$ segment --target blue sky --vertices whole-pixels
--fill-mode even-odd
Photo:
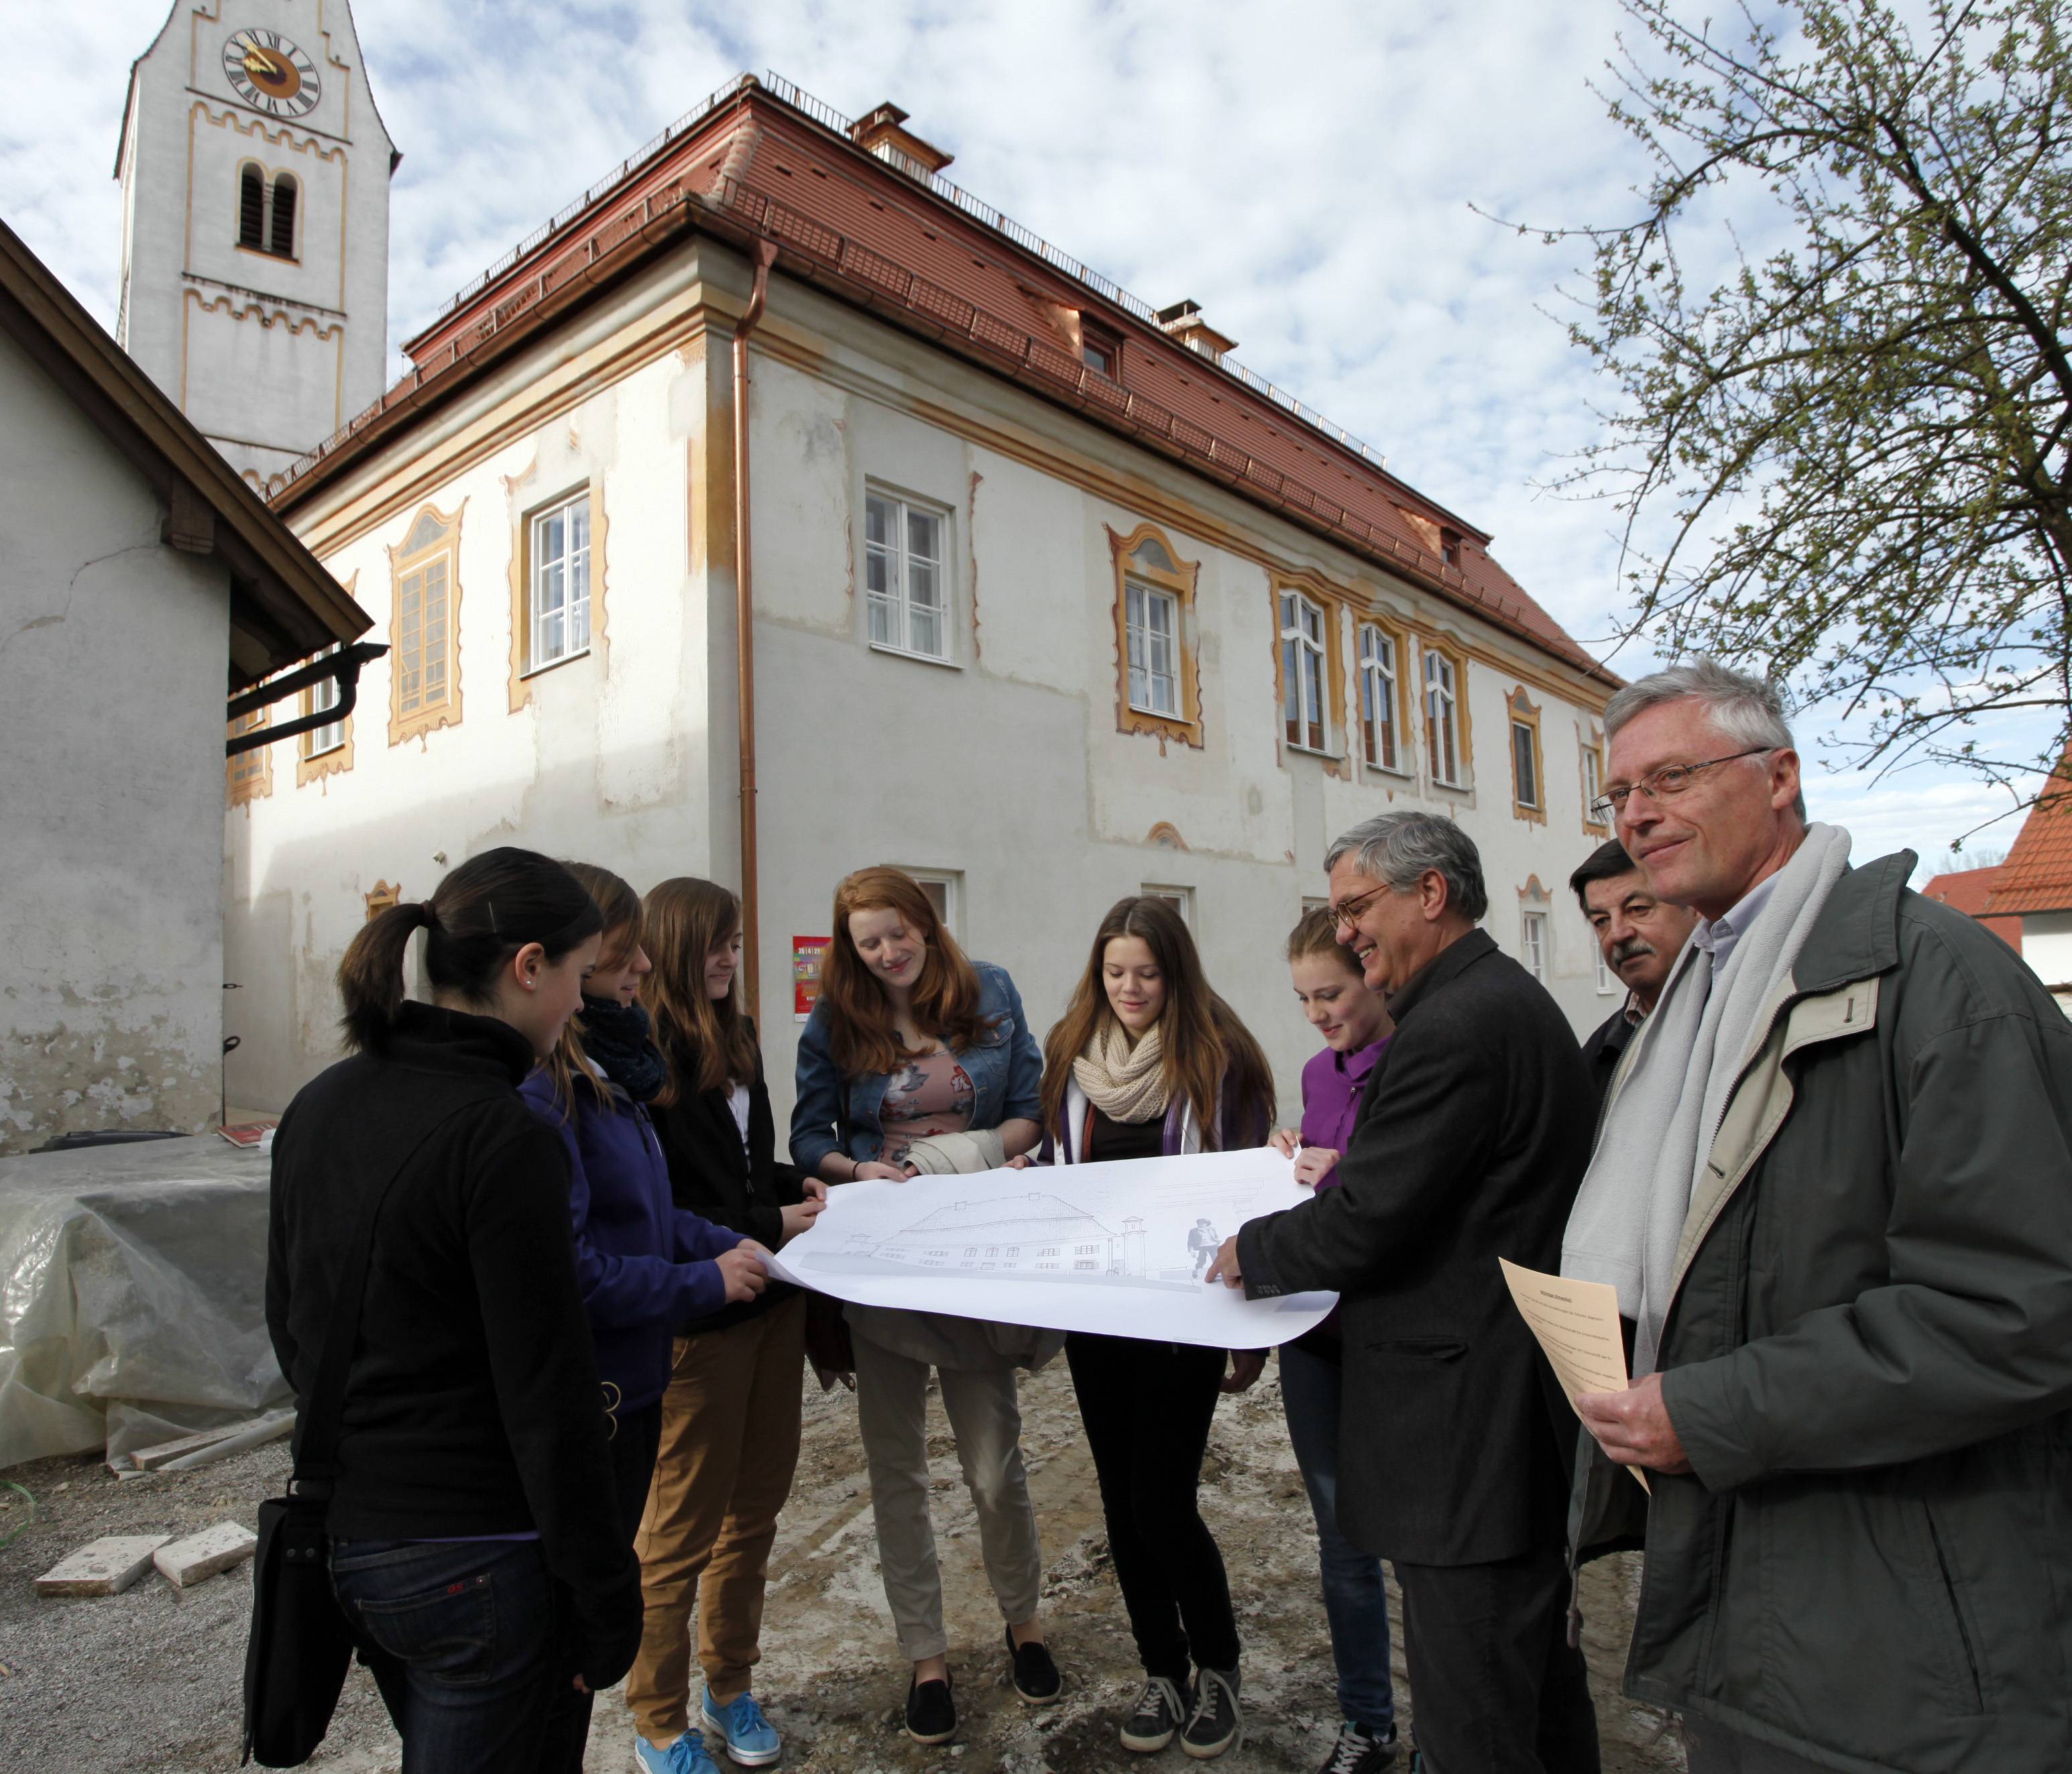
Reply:
[[[889,98],[913,113],[909,127],[957,157],[948,177],[1153,302],[1195,298],[1248,363],[1388,454],[1392,470],[1494,533],[1494,552],[1581,642],[1604,655],[1620,601],[1613,511],[1539,490],[1596,431],[1592,407],[1610,396],[1565,339],[1561,286],[1577,284],[1578,252],[1494,224],[1474,208],[1542,224],[1605,221],[1632,213],[1643,166],[1589,89],[1626,22],[1612,0],[1490,0],[1457,8],[1361,0],[1281,0],[1271,7],[1212,0],[888,0],[868,6],[771,0],[749,9],[640,1],[491,5],[485,0],[361,0],[353,8],[377,103],[405,159],[393,185],[390,343],[409,335],[455,290],[582,188],[734,73],[772,69],[851,116]],[[0,213],[106,322],[115,313],[121,229],[113,167],[128,67],[165,20],[167,0],[94,0],[85,6],[13,6],[7,35],[21,77],[0,120]],[[2006,808],[2006,795],[1956,774],[1914,769],[1874,785],[1858,772],[1831,774],[1835,724],[1814,710],[1799,722],[1814,814],[1849,826],[1860,857],[1907,844],[1938,866],[1949,840]],[[2006,820],[1969,845],[2004,848],[2016,827]],[[262,23],[274,0],[227,0]],[[1629,676],[1650,663],[1630,647],[1613,663]]]

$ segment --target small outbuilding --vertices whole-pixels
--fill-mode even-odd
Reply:
[[[226,695],[245,690],[297,661],[354,641],[371,618],[11,230],[0,223],[0,832],[6,835],[7,931],[0,951],[0,1154],[31,1150],[64,1133],[128,1128],[200,1132],[216,1119],[222,1039]]]

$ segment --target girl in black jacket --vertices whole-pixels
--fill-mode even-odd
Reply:
[[[282,1370],[306,1401],[335,1312],[334,1267],[365,1195],[394,1181],[376,1223],[359,1337],[347,1382],[329,1525],[334,1587],[404,1743],[404,1774],[462,1774],[530,1766],[556,1695],[611,1685],[627,1669],[641,1631],[637,1571],[612,1518],[606,1418],[568,1232],[569,1170],[559,1140],[520,1100],[516,1088],[561,1035],[599,947],[598,908],[565,869],[542,856],[507,847],[470,860],[445,877],[429,902],[392,907],[356,934],[339,971],[348,1057],[298,1093],[273,1144],[267,1295],[268,1324]],[[411,935],[422,927],[434,1004],[405,1001],[402,967]]]
[[[664,1396],[660,1456],[638,1542],[646,1605],[645,1633],[626,1689],[639,1734],[635,1751],[643,1768],[676,1774],[705,1767],[701,1735],[691,1730],[689,1682],[693,1615],[705,1682],[699,1723],[721,1737],[733,1762],[754,1768],[777,1760],[782,1746],[750,1690],[750,1669],[758,1660],[763,1588],[778,1513],[787,1497],[799,1452],[806,1301],[796,1289],[773,1282],[760,1296],[678,1327],[671,1381]],[[774,1123],[754,1026],[739,1004],[740,907],[731,892],[709,881],[680,877],[657,885],[643,901],[643,940],[654,967],[641,988],[668,1076],[651,1106],[676,1205],[774,1248],[809,1224],[825,1203],[825,1185],[775,1161]]]

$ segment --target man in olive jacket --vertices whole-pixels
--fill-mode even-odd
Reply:
[[[1803,938],[1790,946],[1749,1035],[1687,1084],[1724,1097],[1691,1174],[1655,1178],[1673,1199],[1673,1255],[1640,1289],[1641,1338],[1659,1341],[1631,1390],[1580,1400],[1585,1423],[1613,1460],[1652,1469],[1644,1583],[1626,1691],[1684,1715],[1693,1774],[1826,1769],[1923,1774],[2072,1768],[2072,1028],[2020,959],[1972,921],[1908,889],[1915,857],[1905,852],[1839,874],[1807,904]],[[1756,943],[1780,914],[1777,885],[1833,828],[1805,824],[1790,737],[1769,687],[1704,661],[1630,685],[1605,712],[1619,836],[1657,892],[1704,916],[1618,1083],[1576,1219],[1591,1216],[1616,1123],[1648,1114],[1647,1044],[1674,1031],[1679,992],[1725,976],[1719,947]]]
[[[1452,820],[1405,812],[1368,819],[1335,843],[1326,861],[1338,928],[1372,986],[1388,989],[1396,1030],[1370,1074],[1334,1187],[1287,1211],[1251,1222],[1223,1246],[1211,1272],[1256,1298],[1322,1287],[1342,1292],[1344,1399],[1337,1498],[1339,1526],[1353,1544],[1392,1561],[1401,1591],[1418,1756],[1425,1774],[1593,1774],[1601,1764],[1582,1656],[1566,1642],[1564,1512],[1578,1429],[1505,1288],[1498,1258],[1548,1270],[1588,1157],[1597,1101],[1571,1026],[1544,988],[1475,926],[1487,905],[1476,847]]]

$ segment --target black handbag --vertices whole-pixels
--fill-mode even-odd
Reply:
[[[380,1207],[419,1148],[447,1115],[443,1114],[412,1146],[404,1160],[381,1186],[368,1193],[354,1226],[334,1296],[331,1316],[310,1395],[302,1402],[294,1464],[286,1494],[260,1504],[253,1567],[253,1601],[245,1673],[244,1761],[271,1768],[298,1767],[310,1758],[325,1736],[347,1674],[356,1642],[336,1599],[329,1568],[328,1507],[336,1475],[336,1445],[352,1357],[357,1342],[375,1226]]]

